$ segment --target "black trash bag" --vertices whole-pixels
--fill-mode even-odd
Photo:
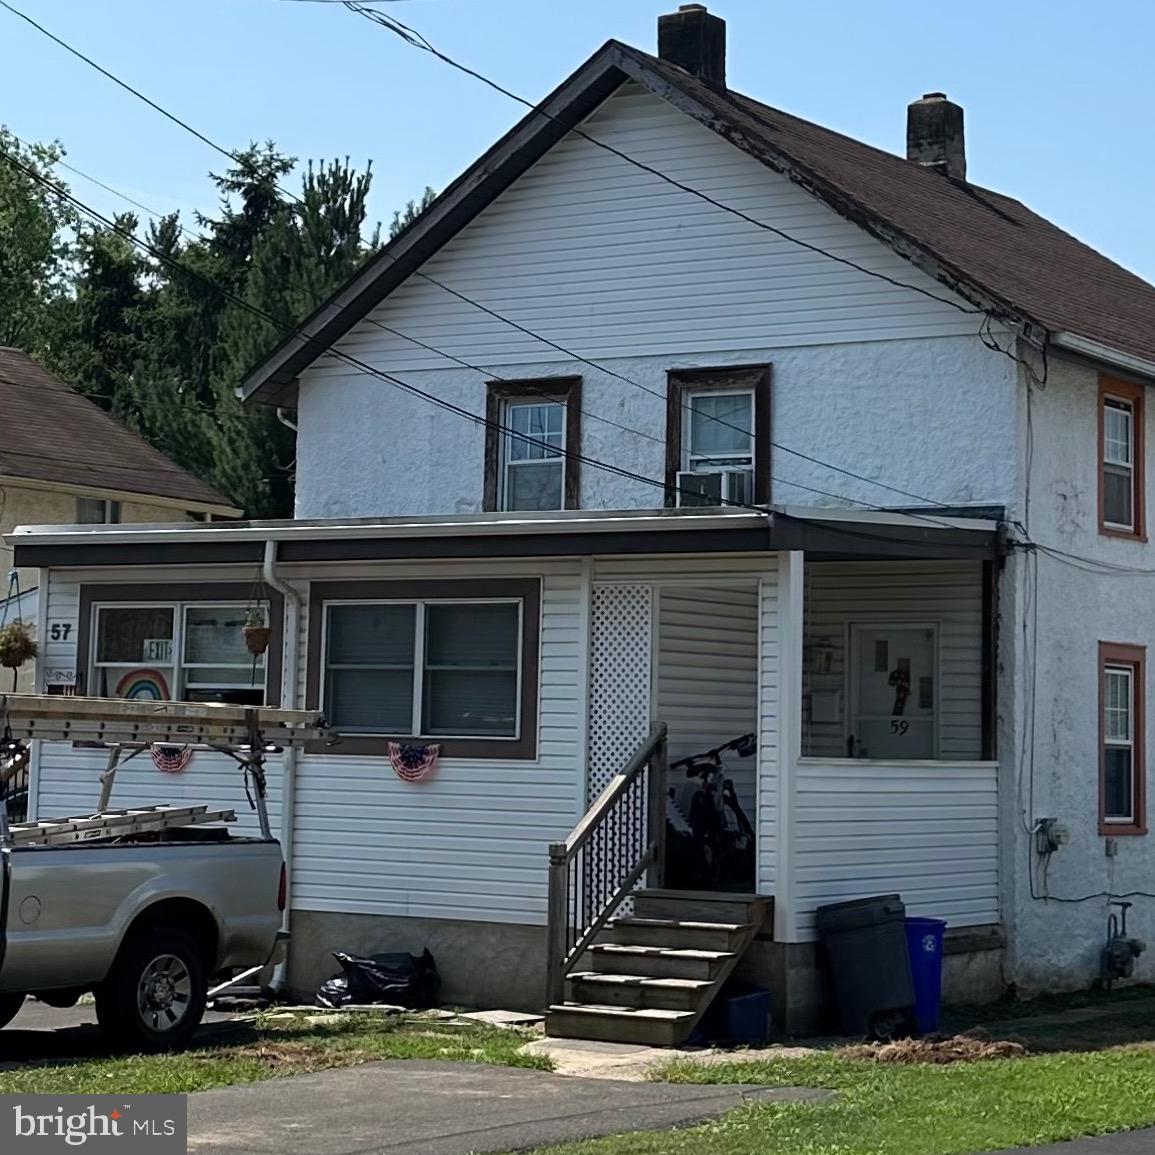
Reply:
[[[420,957],[401,952],[360,957],[333,951],[333,956],[342,968],[343,974],[324,980],[314,1000],[318,1006],[334,1008],[352,1004],[387,1004],[423,1009],[436,1005],[440,979],[432,953],[427,948]]]

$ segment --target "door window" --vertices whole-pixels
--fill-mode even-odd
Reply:
[[[938,687],[937,682],[937,627],[931,624],[851,624],[850,703],[848,750],[849,756],[876,759],[933,759],[938,757],[937,742]]]

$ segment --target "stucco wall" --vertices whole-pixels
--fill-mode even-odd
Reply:
[[[792,449],[918,495],[949,503],[1013,503],[1016,489],[1016,388],[1014,363],[984,348],[975,336],[783,348],[748,348],[705,353],[688,344],[683,354],[613,359],[606,367],[646,388],[637,388],[587,366],[561,361],[494,367],[497,375],[531,377],[582,374],[582,454],[657,481],[664,477],[665,376],[670,368],[769,362],[772,366],[772,499],[780,503],[828,505],[851,499],[873,505],[910,505],[918,502],[886,488],[858,480],[788,452]],[[296,516],[303,518],[473,512],[482,508],[485,430],[372,378],[352,373],[301,389]],[[582,464],[582,508],[629,508],[661,506],[662,488]],[[469,370],[458,368],[406,372],[405,381],[471,412],[485,412],[485,378]]]
[[[69,525],[76,523],[77,496],[109,497],[115,501],[115,496],[98,493],[78,493],[5,482],[0,487],[0,579],[0,599],[6,595],[13,554],[12,548],[2,539],[20,525],[60,524]],[[171,522],[187,520],[186,512],[176,507],[124,500],[121,504],[121,522],[126,523]],[[18,692],[32,692],[36,665],[29,663],[20,670],[17,685]],[[33,590],[38,581],[38,570],[21,567],[17,572],[21,591]],[[0,670],[0,693],[12,689],[9,672]]]
[[[1099,641],[1147,645],[1155,661],[1155,576],[1087,571],[1040,550],[1029,556],[1018,550],[1004,573],[1003,620],[1017,623],[1001,637],[1004,678],[1002,742],[1004,841],[1004,910],[1013,913],[1007,976],[1026,992],[1084,986],[1099,975],[1099,953],[1105,939],[1108,908],[1103,892],[1119,894],[1140,890],[1155,894],[1155,835],[1116,837],[1117,856],[1107,856],[1107,839],[1098,833],[1099,779]],[[1030,399],[1034,449],[1030,475],[1030,537],[1039,544],[1114,565],[1155,569],[1155,546],[1100,536],[1097,521],[1098,373],[1090,365],[1053,357],[1045,390],[1033,389]],[[1027,828],[1042,817],[1054,817],[1071,829],[1071,843],[1054,854],[1045,877]],[[1136,895],[1129,923],[1132,935],[1155,940],[1155,899]],[[1149,953],[1140,960],[1135,976],[1155,980],[1155,959]],[[1150,402],[1146,408],[1146,442],[1149,462],[1155,423]],[[1148,774],[1155,770],[1150,751],[1152,689],[1148,684]]]

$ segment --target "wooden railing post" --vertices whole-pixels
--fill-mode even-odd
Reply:
[[[565,995],[565,970],[568,941],[568,907],[569,891],[567,846],[565,842],[556,842],[549,845],[549,867],[547,925],[547,1003],[551,1005],[563,1003]]]
[[[667,734],[663,724],[649,764],[647,815],[648,821],[647,842],[655,848],[655,858],[647,873],[647,884],[651,887],[662,887],[664,879],[666,832],[666,808],[668,765]]]

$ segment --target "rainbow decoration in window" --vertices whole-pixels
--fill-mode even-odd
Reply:
[[[118,683],[115,690],[115,697],[130,700],[165,701],[170,699],[169,686],[163,674],[155,669],[143,668],[127,672]]]

